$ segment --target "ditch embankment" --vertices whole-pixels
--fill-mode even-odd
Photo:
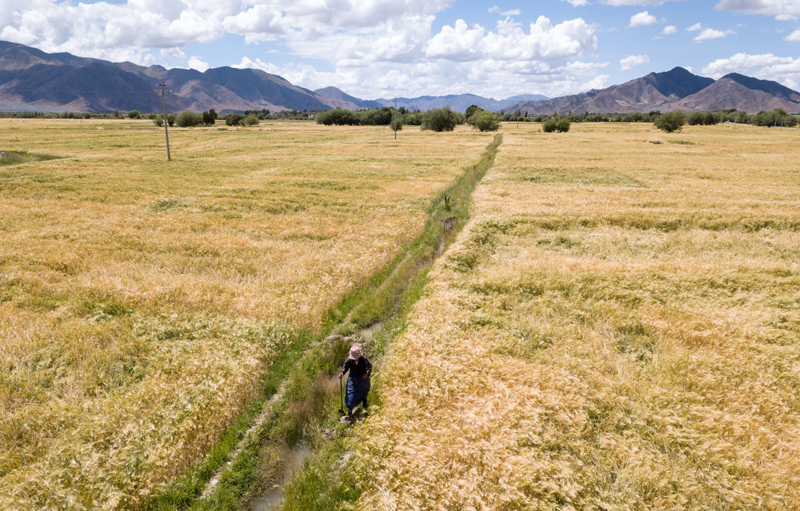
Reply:
[[[380,362],[392,340],[404,330],[407,313],[422,294],[429,270],[435,260],[455,238],[468,219],[472,191],[493,164],[503,135],[497,134],[476,163],[467,166],[463,175],[434,201],[422,234],[364,287],[354,291],[328,312],[321,336],[301,331],[290,349],[280,355],[263,379],[261,394],[195,469],[162,492],[147,508],[155,510],[221,510],[334,509],[343,503],[357,501],[360,492],[351,482],[341,460],[347,460],[347,440],[350,423],[340,422],[338,370],[352,342],[361,343],[373,363],[373,389],[370,400],[373,405],[380,405]]]

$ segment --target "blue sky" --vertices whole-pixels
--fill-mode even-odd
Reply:
[[[716,78],[733,71],[776,81],[800,90],[800,0],[558,0],[485,2],[465,0],[115,0],[106,1],[0,0],[0,39],[30,45],[49,52],[64,51],[83,56],[202,70],[222,66],[252,67],[283,76],[296,84],[312,89],[332,85],[363,98],[449,94],[469,92],[499,98],[526,93],[560,96],[621,83],[646,74],[683,66],[696,73]]]

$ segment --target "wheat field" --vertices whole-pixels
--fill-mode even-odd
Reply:
[[[349,466],[362,489],[359,509],[549,510],[800,509],[800,184],[798,131],[726,125],[690,128],[667,136],[644,124],[574,124],[568,134],[542,134],[536,125],[508,125],[495,165],[473,194],[473,219],[433,269],[426,293],[411,315],[408,328],[392,346],[379,375],[381,409],[354,432],[355,455]]]
[[[128,509],[143,506],[153,492],[197,462],[254,396],[271,361],[304,330],[319,332],[327,311],[389,263],[423,228],[432,199],[463,172],[462,166],[479,155],[490,138],[465,129],[445,135],[414,131],[402,132],[396,143],[388,130],[371,128],[322,128],[309,123],[272,123],[244,131],[218,128],[171,131],[172,162],[165,161],[162,130],[145,121],[75,121],[3,119],[0,123],[0,149],[52,156],[56,159],[0,167],[0,466],[0,507],[7,509]]]

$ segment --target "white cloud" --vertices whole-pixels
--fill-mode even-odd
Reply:
[[[650,62],[649,56],[645,55],[633,55],[624,58],[620,60],[620,71],[630,71],[632,67],[641,65],[646,64]]]
[[[702,25],[701,23],[697,23],[687,28],[686,30],[690,32],[702,30]]]
[[[656,5],[671,1],[684,1],[682,0],[602,0],[604,4],[615,6],[635,6],[652,5]]]
[[[703,73],[715,78],[719,78],[730,73],[738,73],[747,74],[762,79],[776,81],[796,91],[800,86],[800,58],[780,57],[773,54],[754,54],[738,53],[727,59],[719,59],[709,64],[703,69]]]
[[[584,6],[589,4],[588,0],[564,0],[562,1],[566,1],[569,3],[574,7]]]
[[[479,25],[468,26],[463,20],[457,20],[454,27],[446,26],[430,40],[426,53],[426,57],[460,61],[475,60],[481,58],[488,58],[498,61],[554,61],[575,57],[585,52],[596,49],[597,39],[591,26],[581,19],[570,20],[554,26],[549,19],[542,16],[529,26],[529,32],[525,32],[520,24],[505,20],[498,23],[495,31],[487,31]]]
[[[204,72],[209,69],[209,64],[196,56],[193,56],[189,59],[188,64],[190,69],[194,69],[201,72]]]
[[[464,21],[459,19],[455,22],[455,27],[444,26],[439,33],[431,39],[426,52],[426,56],[430,58],[442,58],[457,61],[461,61],[472,60],[478,57],[482,52],[480,47],[483,42],[485,31],[481,26],[476,24],[469,27]]]
[[[678,30],[676,26],[670,25],[664,28],[661,33],[663,35],[668,35],[675,34]]]
[[[800,42],[800,29],[794,31],[783,39],[786,41],[795,42]]]
[[[605,88],[607,85],[609,77],[608,75],[597,75],[594,79],[587,82],[581,85],[578,90],[581,92],[587,92],[591,90],[597,90]]]
[[[796,19],[800,14],[800,0],[722,0],[716,5],[716,9],[726,11],[758,15],[772,16],[780,20]]]
[[[496,5],[491,8],[487,10],[491,14],[498,14],[502,16],[518,16],[522,13],[520,9],[513,9],[505,11],[500,10],[500,8]]]
[[[637,14],[631,17],[629,27],[645,26],[650,25],[656,24],[658,21],[656,17],[648,13],[648,11],[644,11]]]
[[[693,39],[695,42],[699,42],[721,38],[724,38],[735,33],[731,30],[724,31],[708,28],[706,28],[697,36]]]
[[[279,41],[282,55],[294,58],[297,63],[276,65],[268,62],[269,49],[253,47],[252,59],[236,55],[239,64],[282,75],[293,83],[310,88],[335,85],[362,97],[473,92],[498,97],[508,93],[537,92],[551,96],[575,93],[589,80],[598,80],[597,71],[609,63],[579,62],[585,56],[593,57],[598,45],[594,26],[579,18],[554,24],[542,16],[532,24],[521,25],[509,18],[519,10],[493,11],[505,17],[493,26],[469,25],[461,21],[432,32],[437,14],[454,5],[454,0],[297,0],[290,3],[280,0],[130,0],[121,4],[90,0],[0,0],[0,39],[31,45],[48,52],[64,52],[116,61],[128,60],[143,65],[187,66],[186,48],[192,45],[188,67],[203,70],[209,65],[195,45],[217,41],[229,35],[241,36],[248,44]],[[325,72],[307,63],[304,58],[324,63]],[[590,0],[568,0],[573,5],[587,5]]]
[[[734,72],[744,73],[748,72],[754,68],[762,68],[772,66],[792,63],[794,59],[790,57],[779,57],[772,54],[764,54],[752,55],[744,53],[739,53],[727,59],[719,59],[711,63],[703,68],[703,73],[715,78],[719,78],[726,74]]]
[[[576,61],[567,63],[563,68],[570,74],[591,76],[596,74],[598,70],[609,66],[609,62],[593,63],[588,63]]]

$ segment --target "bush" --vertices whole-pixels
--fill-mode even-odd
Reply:
[[[254,115],[251,114],[244,118],[241,122],[244,126],[255,126],[259,124],[260,122],[258,118]]]
[[[332,125],[337,125],[341,126],[346,125],[358,125],[360,122],[359,117],[352,111],[339,108],[319,113],[316,118],[317,123],[329,126]]]
[[[179,127],[191,127],[196,126],[202,124],[202,116],[193,112],[189,111],[181,111],[176,118],[176,122]]]
[[[640,112],[634,112],[623,116],[622,122],[643,122],[645,119],[644,113]]]
[[[454,112],[448,107],[430,110],[424,115],[422,123],[422,130],[430,130],[438,132],[449,131],[453,131],[457,125],[463,122],[463,116],[456,112]]]
[[[130,119],[139,119],[141,116],[140,112],[137,110],[132,110],[128,112],[127,115]]]
[[[244,118],[242,114],[230,113],[225,116],[226,125],[231,126],[238,126]]]
[[[163,127],[163,116],[160,114],[155,114],[152,119],[154,124],[159,127]],[[175,117],[172,113],[167,115],[168,124],[171,128],[175,123]]]
[[[360,125],[387,126],[391,125],[393,115],[392,110],[386,107],[378,109],[372,109],[361,111],[357,113]]]
[[[797,124],[797,120],[794,116],[790,115],[783,109],[775,109],[771,110],[758,112],[752,119],[753,125],[758,126],[775,127],[779,126],[784,127],[792,127]]]
[[[403,126],[403,119],[401,115],[397,115],[397,116],[390,124],[390,128],[394,131],[398,131],[402,130]]]
[[[687,124],[691,126],[702,125],[713,125],[717,124],[717,119],[712,112],[695,112],[690,114],[687,119]]]
[[[202,114],[202,123],[207,126],[214,125],[218,116],[214,109],[210,109],[209,111],[204,111]]]
[[[684,124],[686,124],[686,115],[680,111],[673,111],[662,115],[655,120],[654,125],[658,128],[668,133],[670,133],[681,130]]]
[[[476,113],[476,125],[480,132],[492,131],[497,131],[500,126],[498,118],[494,113],[487,111],[483,110]]]
[[[551,117],[543,122],[543,131],[548,133],[551,132],[567,132],[570,130],[571,124],[567,118],[561,117]]]

